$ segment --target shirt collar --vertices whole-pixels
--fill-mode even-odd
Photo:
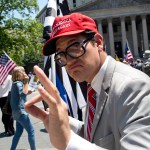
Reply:
[[[95,76],[91,83],[92,88],[95,90],[98,95],[100,95],[101,88],[102,82],[104,78],[104,76],[108,63],[108,62],[110,58],[110,56],[107,56],[107,57],[104,63],[98,72]]]

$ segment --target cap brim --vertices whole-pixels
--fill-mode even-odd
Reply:
[[[54,37],[50,39],[44,44],[43,49],[43,55],[48,56],[54,54],[56,51],[56,41],[58,37],[66,36],[71,35],[77,34],[85,31],[83,30],[79,30],[75,31],[72,31],[66,32],[57,36]]]

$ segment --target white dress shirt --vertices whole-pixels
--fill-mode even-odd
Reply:
[[[11,90],[12,82],[11,75],[8,75],[6,79],[5,80],[1,86],[0,84],[0,98],[8,96],[9,91]]]

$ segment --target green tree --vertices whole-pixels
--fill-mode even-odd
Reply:
[[[32,13],[35,13],[38,9],[37,0],[26,0],[22,1],[18,0],[0,0],[0,51],[1,54],[3,50],[8,53],[9,56],[19,65],[25,65],[30,62],[38,62],[42,61],[42,44],[40,43],[40,39],[42,36],[43,29],[43,25],[40,23],[35,19],[30,19]],[[19,18],[15,16],[16,14],[21,16]]]

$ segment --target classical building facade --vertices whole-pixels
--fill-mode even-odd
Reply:
[[[143,57],[142,56],[145,50],[150,49],[150,0],[68,0],[69,7],[72,13],[73,12],[80,12],[89,16],[93,18],[97,23],[98,28],[99,32],[103,35],[106,45],[107,53],[114,57],[115,57],[115,53],[120,57],[124,56],[126,41],[128,41],[131,50],[135,58]],[[45,14],[46,7],[44,7],[42,11],[37,16],[42,23],[44,22]]]

